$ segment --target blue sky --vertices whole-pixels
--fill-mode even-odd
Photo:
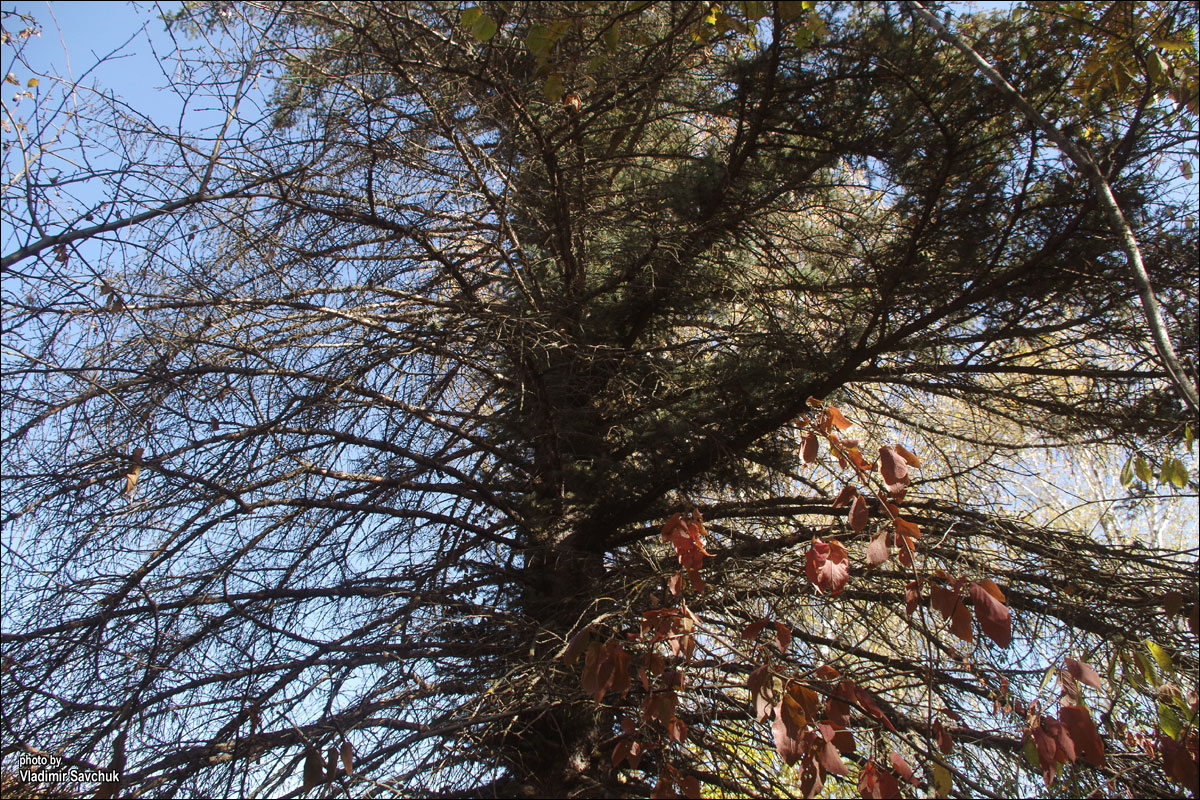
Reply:
[[[181,104],[178,98],[163,89],[170,81],[155,55],[167,55],[175,46],[159,16],[180,6],[178,2],[158,3],[88,2],[67,1],[63,2],[3,2],[2,8],[34,16],[42,28],[42,36],[31,39],[26,47],[26,60],[46,73],[77,80],[82,77],[123,98],[131,105],[165,124],[177,120]],[[11,51],[5,48],[5,71],[16,71],[11,64]],[[18,74],[22,87],[29,76]]]

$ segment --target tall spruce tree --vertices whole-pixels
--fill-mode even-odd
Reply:
[[[136,131],[147,173],[75,217],[54,194],[31,138],[5,151],[3,753],[52,752],[73,766],[115,766],[121,778],[98,791],[144,795],[698,796],[811,795],[835,781],[868,795],[1126,792],[1156,797],[1196,791],[1196,549],[1148,548],[1118,530],[1152,499],[1194,504],[1196,482],[1186,469],[1196,417],[1157,360],[1119,242],[1087,181],[1008,99],[901,3],[322,3],[192,3],[170,21],[174,32],[226,43],[179,77],[224,99],[229,117],[209,138]],[[1196,138],[1194,7],[1136,4],[1138,17],[1056,3],[1024,19],[965,16],[955,28],[1000,66],[1030,104],[1089,149],[1133,226],[1176,350],[1195,384],[1197,300],[1194,200],[1161,176]],[[1128,457],[1120,499],[1055,520],[1025,505],[1040,464],[1069,473],[1093,453]],[[1097,52],[1121,53],[1123,72],[1095,76]],[[266,105],[254,105],[253,85],[274,87]]]

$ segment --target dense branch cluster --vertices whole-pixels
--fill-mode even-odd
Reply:
[[[898,778],[917,791],[1004,796],[1015,786],[1080,797],[1097,789],[1152,797],[1194,792],[1196,643],[1195,538],[1163,550],[1096,534],[1156,495],[1183,521],[1197,484],[1183,471],[1195,419],[1156,360],[1120,248],[1084,177],[951,47],[897,3],[483,3],[212,3],[191,3],[171,21],[172,36],[202,44],[175,72],[179,96],[217,98],[222,117],[204,133],[169,131],[79,86],[63,84],[6,112],[3,204],[3,758],[36,750],[80,767],[120,766],[120,791],[146,796],[352,795],[493,796],[786,795],[813,789],[754,699],[768,696],[788,747],[801,740],[791,702],[845,722],[819,770],[870,795]],[[1071,90],[1082,66],[1056,45],[1070,26],[1049,11],[1037,26],[977,15],[962,25],[1043,115],[1079,130],[1137,233],[1169,334],[1194,386],[1197,327],[1195,201],[1163,181],[1164,163],[1197,143],[1195,112],[1150,88]],[[1134,455],[1155,466],[1115,502],[1051,517],[1022,509],[1014,472],[1046,452],[1071,468],[1090,451]],[[1046,732],[1086,706],[1104,738],[1105,758],[1038,756]],[[984,624],[975,636],[970,615],[993,598],[1011,615],[1011,643]],[[845,556],[845,585],[808,577],[809,552]],[[1197,24],[1194,8],[1156,9],[1157,42]],[[1165,67],[1194,75],[1195,56],[1161,45]],[[1163,704],[1182,728],[1164,731]]]

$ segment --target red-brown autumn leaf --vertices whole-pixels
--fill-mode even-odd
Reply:
[[[678,705],[678,695],[673,689],[657,693],[659,713],[658,718],[661,721],[675,715],[675,711]]]
[[[696,593],[701,593],[705,590],[706,585],[698,569],[690,569],[687,573],[692,591]]]
[[[868,511],[864,498],[859,494],[852,502],[848,516],[849,525],[855,532],[863,530],[868,523],[869,518]]]
[[[815,671],[815,675],[818,679],[825,680],[832,680],[839,677],[840,673],[837,669],[828,664],[824,664],[817,667]]]
[[[907,584],[905,590],[905,608],[906,614],[910,616],[920,602],[920,594],[921,582],[917,579]]]
[[[907,462],[892,447],[884,446],[879,449],[879,462],[881,474],[888,489],[893,494],[902,492],[909,483]]]
[[[826,773],[843,776],[848,775],[849,772],[841,758],[837,748],[830,740],[824,740],[816,748],[816,757],[820,766]]]
[[[681,595],[683,591],[683,573],[679,570],[668,579],[668,589],[671,595],[676,596]]]
[[[561,657],[566,664],[572,664],[584,650],[590,642],[592,626],[590,625],[577,632],[570,640]]]
[[[1087,663],[1070,658],[1066,658],[1065,662],[1067,670],[1075,679],[1096,689],[1102,689],[1101,679],[1094,669]]]
[[[783,761],[789,766],[794,765],[802,756],[805,748],[799,737],[792,734],[781,716],[777,716],[772,725],[772,731],[777,751]]]
[[[1076,745],[1067,727],[1054,717],[1043,717],[1041,721],[1041,729],[1054,740],[1055,746],[1054,760],[1059,763],[1072,763],[1077,759]]]
[[[950,628],[951,632],[959,638],[967,642],[973,642],[974,640],[970,613],[960,599],[955,606]]]
[[[892,499],[887,493],[880,491],[876,491],[876,498],[881,502],[881,507],[884,511],[884,516],[894,520],[899,514],[899,508],[890,500]]]
[[[894,522],[897,533],[909,539],[919,539],[922,535],[920,527],[914,523],[896,515]]]
[[[931,587],[931,602],[933,607],[940,612],[943,618],[951,620],[950,631],[957,637],[968,642],[973,642],[973,633],[970,621],[970,614],[963,604],[958,591],[933,583]]]
[[[713,555],[704,549],[704,528],[697,512],[692,512],[691,519],[686,519],[679,513],[672,515],[664,525],[662,532],[663,540],[671,542],[676,551],[679,562],[687,570],[697,570],[703,565],[703,557]]]
[[[599,685],[599,673],[604,651],[603,646],[598,642],[590,642],[587,647],[585,661],[581,681],[584,692],[589,695],[594,695]]]
[[[878,798],[882,800],[899,797],[899,783],[896,777],[889,771],[882,768],[873,759],[867,761],[860,771],[858,786],[860,794],[863,798]]]
[[[631,655],[615,640],[610,643],[609,658],[613,665],[612,675],[609,684],[609,688],[623,697],[627,695],[631,682],[630,670],[631,662]]]
[[[815,722],[819,714],[820,697],[815,691],[808,687],[798,683],[793,682],[789,684],[788,690],[792,695],[796,696],[805,712],[807,719],[811,722]]]
[[[650,723],[656,721],[664,722],[674,716],[678,698],[674,691],[668,690],[666,691],[655,691],[645,697],[642,702],[643,722]]]
[[[844,680],[839,685],[835,694],[828,697],[826,705],[826,717],[834,725],[841,728],[848,728],[850,724],[849,707],[849,702],[853,700],[855,695],[855,685],[853,681]]]
[[[806,556],[806,574],[818,589],[835,596],[843,590],[848,580],[849,567],[844,547],[834,539],[827,543],[816,537]]]
[[[687,659],[691,658],[695,646],[695,642],[692,632],[695,626],[691,619],[681,618],[674,621],[672,627],[672,635],[668,637],[667,642],[673,656],[682,656]]]
[[[686,527],[687,531],[695,546],[699,550],[705,555],[711,557],[712,554],[706,551],[704,547],[704,538],[706,534],[702,519],[700,517],[699,512],[693,512],[692,518],[686,522]]]
[[[1194,730],[1185,742],[1177,742],[1165,734],[1159,734],[1158,745],[1165,772],[1171,779],[1180,784],[1195,797],[1200,794],[1200,761],[1197,756],[1197,735]]]
[[[921,462],[919,458],[901,445],[897,444],[894,449],[904,460],[910,468],[921,468]]]
[[[653,634],[650,644],[663,640],[670,633],[670,623],[668,616],[678,613],[673,609],[654,609],[643,612],[640,632],[642,637]]]
[[[860,707],[870,716],[882,722],[887,729],[895,734],[896,730],[894,725],[880,706],[873,694],[863,688],[855,686],[855,700]]]
[[[1066,670],[1060,669],[1056,671],[1063,697],[1068,704],[1078,704],[1081,700],[1081,691],[1078,683],[1072,675]]]
[[[1184,598],[1183,594],[1178,591],[1171,591],[1164,594],[1161,599],[1161,602],[1168,615],[1173,616],[1178,614],[1183,610]]]
[[[703,552],[695,547],[690,538],[676,536],[672,541],[675,547],[679,563],[686,569],[693,570],[697,570],[703,566]]]
[[[680,783],[680,787],[685,798],[697,800],[702,797],[701,789],[699,781],[697,777],[693,775],[689,775],[684,777]]]
[[[833,451],[837,461],[839,469],[844,469],[849,463],[839,449],[835,447]],[[836,445],[837,441],[836,437],[830,436],[830,440],[832,444]]]
[[[664,670],[661,677],[664,686],[672,688],[683,689],[686,681],[684,673],[682,671],[672,668]]]
[[[855,742],[852,733],[844,728],[840,727],[829,721],[819,721],[818,728],[823,739],[832,744],[842,753],[852,753],[855,749]]]
[[[776,642],[778,647],[781,652],[785,652],[792,639],[792,635],[790,630],[787,626],[780,622],[775,622],[774,626],[776,633]]]
[[[593,683],[593,698],[596,702],[600,702],[612,684],[617,665],[614,660],[611,641],[604,646],[598,659],[598,665],[596,671],[596,676]]]
[[[866,462],[860,451],[857,447],[852,447],[846,451],[846,458],[860,470],[863,472],[871,472],[875,467],[875,462]]]
[[[890,549],[887,541],[890,534],[885,530],[881,530],[872,540],[867,549],[866,555],[868,567],[873,568],[887,561],[890,556]]]
[[[753,639],[770,623],[769,619],[764,618],[756,621],[747,626],[741,633],[741,638]]]
[[[671,541],[672,537],[678,532],[687,535],[687,527],[681,513],[675,513],[667,520],[662,529],[661,534],[663,541]]]
[[[827,410],[831,424],[840,430],[844,430],[852,425],[839,410],[831,405]]]
[[[795,736],[805,727],[808,721],[808,716],[799,698],[791,692],[784,692],[775,710],[777,719],[781,719],[791,734]]]
[[[813,463],[817,460],[819,449],[819,440],[815,433],[810,431],[803,436],[802,457],[805,463]]]
[[[1047,789],[1053,782],[1056,773],[1057,763],[1055,756],[1059,746],[1054,736],[1044,731],[1040,725],[1036,725],[1026,732],[1027,737],[1032,739],[1039,766],[1042,772],[1045,785]]]
[[[660,773],[657,783],[650,794],[651,800],[668,800],[679,797],[673,784],[667,775]]]
[[[891,751],[889,755],[889,759],[894,770],[899,777],[915,786],[919,783],[912,770],[903,757],[897,751]]]
[[[973,582],[970,586],[970,594],[976,617],[982,631],[986,635],[1002,648],[1007,648],[1011,641],[1011,618],[1009,610],[1006,605],[989,591],[987,585],[982,582]]]
[[[686,724],[677,717],[672,716],[668,721],[667,726],[668,738],[672,741],[681,743],[686,740],[688,728]]]
[[[309,745],[305,749],[305,756],[303,768],[303,787],[306,791],[320,784],[324,781],[324,766],[319,753],[316,748]]]
[[[1054,717],[1042,717],[1027,733],[1027,738],[1032,738],[1039,765],[1042,771],[1045,784],[1048,788],[1056,778],[1058,764],[1074,762],[1076,758],[1076,744],[1066,726]]]
[[[940,719],[936,719],[933,724],[933,732],[938,744],[939,750],[944,754],[949,754],[953,749],[953,741],[950,735],[945,729]]]
[[[849,505],[859,493],[854,486],[846,485],[835,498],[832,504],[833,509]]]
[[[824,785],[825,772],[811,753],[804,760],[798,786],[799,794],[807,798],[818,797]]]
[[[624,695],[628,692],[630,684],[629,666],[631,658],[616,639],[611,639],[603,646],[593,641],[588,647],[581,683],[584,690],[599,703],[610,689]]]
[[[992,581],[988,579],[980,579],[977,583],[980,587],[986,591],[1000,603],[1006,603],[1006,597],[1000,588]]]
[[[1088,710],[1082,707],[1070,705],[1063,705],[1060,709],[1060,719],[1062,724],[1069,732],[1074,742],[1079,757],[1098,767],[1103,767],[1105,763],[1105,751],[1103,742]]]
[[[755,715],[758,722],[763,722],[769,717],[774,706],[775,697],[770,672],[767,665],[763,665],[751,672],[748,677],[747,684],[755,710]]]
[[[630,738],[622,737],[617,743],[613,750],[611,758],[613,767],[618,767],[620,763],[629,759],[632,750],[633,742]]]

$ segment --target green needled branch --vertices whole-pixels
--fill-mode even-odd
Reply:
[[[1188,379],[1174,351],[1134,233],[1119,206],[1108,182],[1093,159],[1027,101],[988,61],[915,0],[906,0],[905,4],[912,14],[930,25],[942,39],[962,52],[1025,117],[1052,140],[1085,175],[1095,191],[1113,232],[1117,235],[1139,294],[1156,352],[1172,381],[1194,413],[1200,408],[1196,387]]]

